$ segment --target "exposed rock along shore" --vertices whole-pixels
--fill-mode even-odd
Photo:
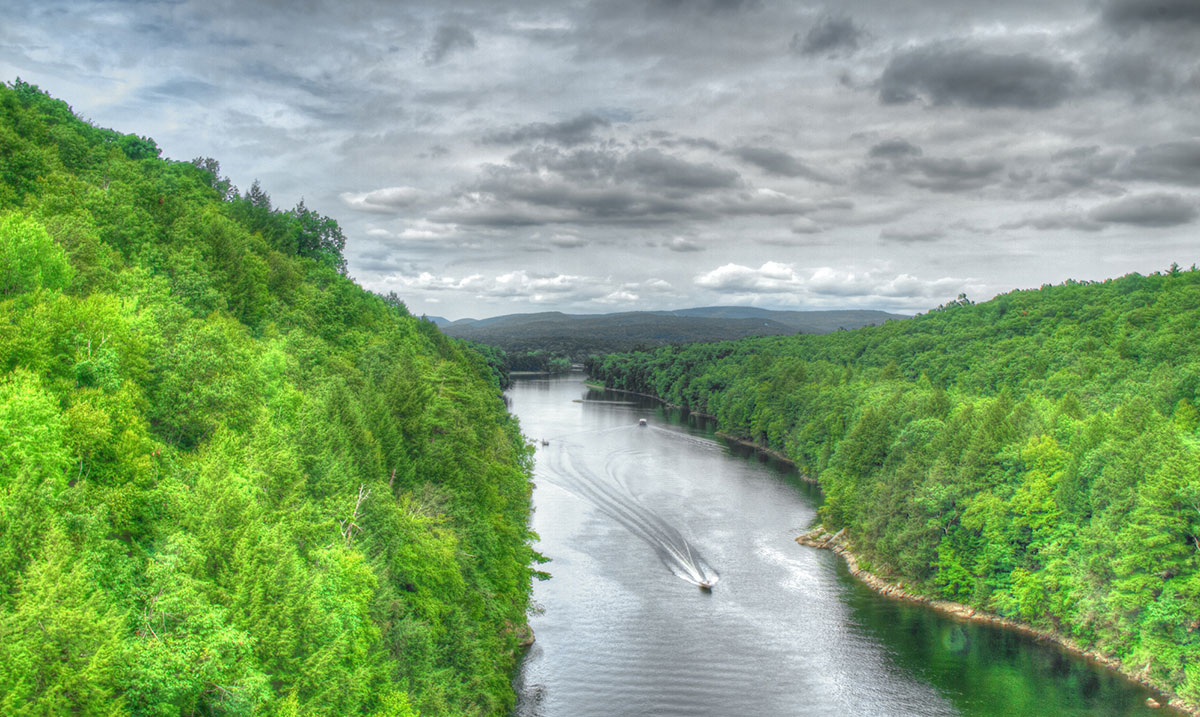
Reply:
[[[857,555],[852,551],[844,529],[832,534],[820,526],[797,537],[796,542],[802,545],[829,550],[841,556],[846,562],[851,574],[882,595],[922,604],[960,619],[977,621],[1000,626],[1029,635],[1041,640],[1051,641],[1074,653],[1102,665],[1162,694],[1166,703],[1183,714],[1200,715],[1200,708],[1184,701],[1168,688],[1154,682],[1144,674],[1114,658],[1083,647],[1067,636],[1051,631],[1038,629],[1022,622],[983,611],[960,603],[932,598],[907,591],[902,583],[891,583],[860,567]],[[1160,701],[1146,700],[1151,707],[1160,706]]]

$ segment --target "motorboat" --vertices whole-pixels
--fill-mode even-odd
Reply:
[[[713,586],[715,584],[707,580],[703,580],[697,583],[700,590],[704,592],[711,592]]]
[[[644,427],[648,425],[647,420],[643,418],[638,420],[638,424],[640,427]]]

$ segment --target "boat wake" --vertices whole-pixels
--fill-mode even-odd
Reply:
[[[600,475],[572,460],[570,442],[556,442],[554,449],[540,452],[539,472],[552,483],[586,500],[649,545],[668,569],[679,578],[707,590],[717,583],[720,576],[678,529],[655,512],[638,501],[623,476],[629,476],[629,467],[636,454],[633,450],[618,451],[610,455],[606,461],[604,475]]]

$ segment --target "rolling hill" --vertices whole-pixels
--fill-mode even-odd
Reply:
[[[747,307],[701,307],[671,311],[645,311],[590,315],[555,312],[504,315],[485,319],[468,319],[438,324],[446,335],[496,346],[510,352],[543,350],[582,359],[589,355],[674,344],[718,341],[758,336],[775,336],[802,333],[828,333],[841,329],[851,329],[909,317],[878,311],[852,310],[824,311],[776,311]]]

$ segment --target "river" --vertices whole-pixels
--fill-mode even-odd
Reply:
[[[580,373],[565,376],[517,379],[507,395],[526,435],[537,441],[533,527],[553,578],[535,584],[534,643],[525,656],[517,681],[519,717],[574,717],[628,715],[1161,715],[1169,712],[1144,705],[1153,692],[1059,648],[1011,631],[957,620],[924,607],[881,597],[850,576],[840,557],[793,542],[813,521],[821,494],[784,466],[717,440],[706,422],[633,395],[588,389]],[[710,593],[698,588],[699,582],[715,583]]]

